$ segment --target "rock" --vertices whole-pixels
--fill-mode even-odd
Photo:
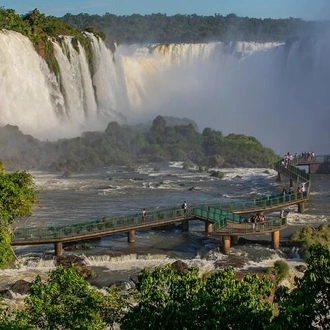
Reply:
[[[72,265],[74,265],[78,272],[83,278],[88,279],[92,279],[96,278],[96,273],[91,269],[87,267],[82,258],[76,255],[71,254],[69,255],[56,256],[56,266],[61,265],[67,268],[71,266]]]
[[[187,273],[189,267],[188,266],[186,263],[180,260],[176,260],[178,261],[173,262],[171,265],[174,270],[181,275],[183,275]]]
[[[13,292],[18,293],[23,295],[29,293],[30,283],[24,280],[18,280],[11,286],[10,290]]]
[[[303,273],[304,272],[307,270],[307,266],[302,264],[300,265],[295,266],[295,269],[298,271]]]
[[[0,292],[0,296],[1,296],[6,299],[13,299],[13,296],[10,290],[8,289],[4,289],[6,290],[1,290]]]

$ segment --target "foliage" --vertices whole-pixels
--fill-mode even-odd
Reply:
[[[24,171],[22,172],[16,171],[12,173],[6,173],[3,163],[0,161],[0,268],[4,267],[12,260],[13,254],[11,246],[11,225],[15,219],[29,216],[32,212],[32,207],[37,201],[37,197],[32,175]]]
[[[294,241],[303,243],[300,249],[300,253],[306,260],[309,256],[309,249],[312,245],[316,244],[320,244],[330,250],[330,226],[323,224],[316,228],[310,225],[305,226],[300,230],[292,233],[290,238]]]
[[[121,16],[117,16],[110,13],[103,15],[90,15],[85,13],[81,13],[77,15],[67,14],[62,17],[63,21],[80,29],[84,29],[88,25],[92,25],[105,34],[109,40],[115,41],[118,43],[160,43],[164,44],[173,43],[197,43],[213,41],[284,41],[290,37],[313,29],[318,31],[324,28],[327,22],[312,22],[294,18],[278,19],[261,19],[245,17],[239,17],[234,14],[223,16],[217,13],[212,16],[199,16],[195,14],[187,15],[177,14],[169,17],[165,14],[157,13],[142,16],[137,14]]]
[[[277,281],[280,281],[286,277],[289,271],[289,266],[286,261],[281,260],[277,260],[274,264],[275,274]]]
[[[60,266],[55,270],[50,272],[47,280],[44,284],[39,276],[31,284],[29,297],[25,299],[26,305],[25,316],[29,323],[39,329],[85,329],[94,330],[107,328],[107,324],[111,326],[121,318],[121,312],[126,306],[125,297],[112,290],[110,295],[105,295],[89,285],[77,272],[74,267],[66,268]]]
[[[121,329],[221,329],[225,328],[250,329],[264,329],[264,326],[269,324],[272,316],[272,307],[270,303],[259,298],[268,297],[273,283],[268,279],[249,274],[242,280],[234,279],[234,269],[227,269],[213,274],[205,278],[201,278],[198,273],[198,269],[193,268],[188,270],[184,275],[178,275],[170,265],[163,268],[157,268],[152,272],[145,269],[139,276],[139,281],[137,287],[139,293],[138,304],[132,307],[122,321]]]
[[[37,8],[24,15],[20,16],[13,10],[0,8],[0,29],[12,30],[22,34],[30,39],[39,55],[45,59],[51,71],[57,74],[59,70],[57,61],[54,55],[53,40],[61,41],[62,35],[73,36],[72,43],[76,50],[79,52],[78,41],[85,50],[89,61],[90,66],[92,69],[92,47],[90,39],[83,33],[79,30],[71,26],[60,19],[40,13]],[[96,31],[95,27],[88,27],[86,31],[94,33],[95,36],[105,39],[105,35],[101,32]]]
[[[6,267],[13,257],[13,253],[11,245],[11,237],[10,230],[8,226],[0,225],[0,268],[2,268]]]
[[[264,147],[253,137],[232,134],[224,136],[219,132],[206,128],[201,135],[197,130],[196,124],[189,122],[185,124],[174,122],[173,118],[169,121],[174,124],[169,125],[164,117],[158,116],[149,127],[133,126],[121,126],[116,122],[110,122],[104,132],[86,132],[80,137],[52,142],[41,142],[29,136],[25,136],[15,127],[8,125],[0,130],[0,140],[4,139],[3,145],[0,146],[0,151],[7,166],[11,165],[14,158],[16,165],[26,166],[38,169],[49,169],[53,171],[70,172],[81,171],[93,167],[115,165],[133,165],[135,163],[171,161],[183,161],[187,169],[195,164],[206,167],[263,167],[270,166],[279,159],[270,149]],[[17,141],[21,142],[14,148],[9,147],[10,141]]]
[[[278,287],[275,293],[275,300],[278,304],[278,314],[274,320],[272,329],[330,329],[330,311],[329,307],[330,301],[330,250],[317,243],[309,248],[310,255],[307,261],[308,267],[303,278],[295,278],[295,288],[290,292],[288,288],[282,287]]]
[[[0,328],[5,330],[62,329],[105,329],[112,328],[116,323],[122,329],[254,329],[280,330],[285,329],[330,329],[330,323],[330,251],[319,244],[310,247],[310,256],[307,261],[308,266],[302,278],[295,278],[295,287],[290,291],[287,287],[278,286],[275,291],[274,301],[272,300],[273,282],[268,278],[249,273],[242,279],[236,278],[233,268],[227,268],[201,277],[197,268],[191,268],[179,273],[170,265],[152,270],[145,269],[139,274],[136,289],[125,294],[117,290],[107,289],[102,293],[91,287],[76,271],[73,267],[67,268],[60,266],[55,270],[49,272],[48,280],[44,283],[38,276],[30,287],[30,295],[25,300],[26,309],[20,312],[9,313],[0,300]]]
[[[35,186],[32,175],[24,171],[16,171],[12,173],[4,173],[0,174],[0,216],[1,222],[5,225],[13,223],[14,219],[23,217],[28,216],[32,213],[32,208],[37,199],[35,191]]]

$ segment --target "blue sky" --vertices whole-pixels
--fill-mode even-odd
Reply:
[[[234,13],[239,16],[244,16],[259,18],[279,18],[298,17],[306,20],[325,19],[330,18],[330,0],[55,0],[0,0],[0,7],[7,9],[13,9],[19,14],[24,14],[36,8],[42,13],[59,17],[67,13],[76,14],[83,13],[103,15],[107,12],[117,15],[130,15],[134,13],[143,15],[154,13],[162,13],[170,16],[176,14],[185,14],[212,15],[218,13],[224,16],[231,13]]]

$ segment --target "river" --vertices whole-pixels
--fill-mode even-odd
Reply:
[[[95,220],[105,215],[126,214],[140,214],[142,207],[148,211],[166,207],[181,206],[184,200],[189,204],[213,203],[252,199],[269,194],[279,193],[283,187],[289,185],[289,181],[276,182],[277,173],[273,170],[264,168],[256,169],[248,169],[238,168],[221,170],[225,175],[223,179],[213,178],[206,172],[200,172],[197,168],[183,169],[180,162],[140,166],[136,171],[129,171],[124,167],[103,168],[66,177],[60,174],[41,172],[32,172],[39,191],[40,200],[31,217],[17,221],[16,227],[35,227],[63,225]],[[196,220],[190,222],[190,232],[182,232],[179,227],[163,230],[148,229],[136,231],[136,243],[128,243],[126,234],[115,235],[87,242],[90,249],[67,251],[63,253],[73,253],[83,256],[87,265],[93,268],[99,276],[93,283],[98,286],[108,285],[114,281],[130,281],[130,277],[134,275],[144,268],[153,268],[180,259],[192,266],[200,267],[204,271],[211,271],[218,267],[230,265],[240,269],[250,269],[273,265],[275,260],[284,259],[294,265],[302,262],[296,250],[281,250],[276,251],[264,246],[251,244],[232,247],[229,255],[224,255],[219,252],[221,241],[204,235],[204,223]],[[55,268],[53,244],[40,246],[14,247],[18,259],[13,267],[0,271],[0,289],[7,289],[20,278],[31,282],[37,274],[46,279],[48,271]],[[289,222],[288,229],[281,232],[281,239],[287,239],[292,231],[300,228],[307,223],[316,225],[320,223],[330,223],[330,176],[322,175],[312,175],[312,181],[310,199],[303,214],[297,213],[297,205],[284,210]],[[257,238],[270,240],[270,234],[265,234]]]

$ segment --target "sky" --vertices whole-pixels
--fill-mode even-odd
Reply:
[[[126,15],[139,14],[143,15],[155,13],[161,13],[170,16],[177,14],[194,14],[206,16],[217,14],[225,16],[232,13],[242,17],[267,18],[287,18],[292,17],[307,20],[313,20],[326,19],[330,17],[330,0],[55,0],[0,0],[0,7],[7,9],[13,9],[19,14],[25,14],[36,8],[42,13],[57,17],[61,17],[68,13],[75,14],[84,13],[102,15],[106,13],[118,15]]]

